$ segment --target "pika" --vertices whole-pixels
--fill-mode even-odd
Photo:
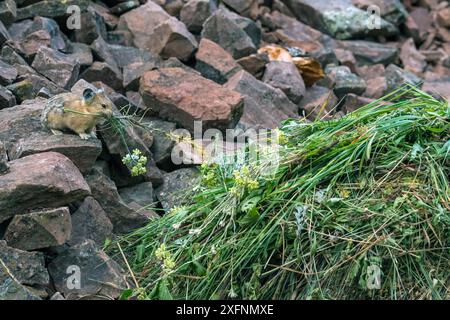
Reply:
[[[113,115],[113,104],[110,99],[106,96],[103,90],[94,91],[88,88],[83,91],[82,96],[72,93],[65,93],[59,94],[49,99],[41,115],[41,122],[44,127],[51,130],[53,134],[58,135],[62,134],[66,130],[70,130],[78,134],[82,139],[86,140],[91,137],[96,139],[95,126]]]

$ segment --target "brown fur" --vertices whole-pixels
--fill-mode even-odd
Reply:
[[[112,108],[113,104],[106,96],[103,92],[97,92],[93,99],[88,103],[81,97],[72,93],[64,93],[51,98],[48,102],[43,112],[42,119],[41,119],[44,126],[50,129],[61,131],[67,130],[68,129],[80,135],[87,134],[94,135],[94,128],[101,120],[112,116]]]

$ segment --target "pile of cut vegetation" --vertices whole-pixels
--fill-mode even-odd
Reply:
[[[132,295],[150,299],[213,299],[220,298],[265,299],[450,299],[450,119],[450,108],[447,102],[440,101],[414,88],[402,89],[382,99],[393,102],[386,104],[380,100],[363,107],[339,120],[307,123],[294,120],[286,121],[280,129],[280,164],[273,175],[262,174],[267,169],[262,161],[202,166],[203,181],[190,197],[191,203],[173,210],[147,226],[121,239],[120,246],[124,251],[138,289],[124,293],[124,298]]]

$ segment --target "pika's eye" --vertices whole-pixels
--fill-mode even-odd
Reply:
[[[101,105],[103,109],[106,109],[107,107],[107,105],[105,104],[103,104]]]

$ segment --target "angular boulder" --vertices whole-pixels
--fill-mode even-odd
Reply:
[[[164,210],[167,212],[174,207],[183,205],[186,201],[189,193],[192,189],[200,180],[200,175],[198,170],[194,168],[183,168],[185,169],[180,169],[164,174],[164,183],[159,187],[155,191],[156,196],[160,202]]]
[[[17,20],[21,20],[38,16],[55,18],[64,17],[68,16],[68,7],[75,5],[79,7],[81,12],[85,11],[90,3],[90,0],[67,0],[63,1],[59,0],[46,0],[33,3],[27,6],[23,7],[17,9]]]
[[[391,36],[398,33],[397,28],[391,23],[381,18],[379,27],[370,25],[371,19],[371,14],[367,11],[359,9],[352,4],[352,0],[336,0],[331,2],[327,0],[285,0],[286,3],[299,20],[309,25],[338,39],[348,39],[363,38],[369,36]]]
[[[9,162],[10,169],[6,174],[0,175],[0,223],[18,214],[23,214],[32,209],[44,207],[59,207],[82,199],[90,194],[90,189],[77,167],[64,155],[54,152],[47,152],[29,156]]]
[[[305,84],[302,77],[294,63],[290,62],[278,61],[271,61],[267,66],[262,80],[273,87],[282,90],[291,101],[296,104],[300,101],[303,96],[305,92]]]
[[[73,134],[54,135],[46,132],[35,132],[27,137],[24,137],[15,142],[9,152],[11,160],[22,158],[34,154],[51,151],[61,153],[70,159],[82,173],[87,173],[93,166],[102,149],[101,141],[97,139],[82,140],[77,135]]]
[[[127,206],[121,198],[113,181],[99,170],[98,168],[94,168],[90,174],[86,176],[86,180],[91,188],[94,199],[98,201],[98,202],[106,213],[114,228],[114,233],[126,233],[143,226],[147,223],[150,217],[144,212],[136,212],[131,207]]]
[[[164,68],[162,69],[146,72],[141,78],[139,91],[145,104],[149,106],[158,113],[160,117],[167,120],[176,122],[183,127],[192,131],[194,128],[194,121],[202,121],[202,125],[203,129],[214,128],[220,130],[234,127],[242,114],[243,101],[241,95],[225,88],[192,72],[188,72],[180,68]]]
[[[133,36],[133,40],[136,47],[148,50],[155,54],[161,55],[163,58],[176,57],[183,61],[188,61],[197,48],[198,44],[194,36],[188,30],[184,24],[175,18],[170,16],[166,11],[152,1],[148,1],[147,3],[122,15],[121,15],[118,26],[118,30],[122,30],[129,31]]]
[[[125,274],[120,265],[106,255],[91,239],[71,247],[56,257],[49,265],[48,269],[57,290],[64,295],[65,299],[113,299],[118,297],[128,286]]]
[[[394,62],[398,56],[398,50],[395,46],[378,43],[369,41],[359,40],[355,40],[353,41],[343,41],[339,42],[339,46],[344,49],[352,52],[356,60],[359,65],[363,65],[382,64],[386,66],[389,64]]]
[[[8,269],[21,284],[28,285],[48,285],[50,280],[49,275],[45,267],[45,263],[44,254],[40,252],[28,252],[8,246],[5,240],[0,240],[0,259],[5,264]]]
[[[203,38],[200,43],[199,48],[196,54],[196,63],[195,67],[203,76],[220,84],[224,83],[236,73],[243,68],[238,64],[236,62],[231,55],[217,44],[210,40]]]
[[[185,3],[180,12],[180,19],[186,26],[189,31],[197,34],[201,32],[204,22],[217,10],[217,6],[215,0],[190,0]]]
[[[79,74],[80,66],[78,62],[71,57],[55,50],[45,47],[41,47],[37,53],[33,61],[32,66],[34,69],[60,86],[66,89],[70,88],[76,81]]]
[[[4,262],[0,258],[0,301],[5,300],[41,300],[41,298],[34,294],[24,286],[22,286],[19,282],[9,271],[7,267]]]
[[[270,129],[278,126],[282,120],[292,117],[298,117],[298,106],[291,102],[285,94],[279,89],[273,87],[263,82],[258,80],[246,71],[242,70],[233,76],[223,87],[239,92],[244,96],[244,111],[240,123],[246,127],[257,127]]]
[[[327,88],[316,85],[306,90],[305,95],[301,101],[300,106],[302,115],[309,120],[313,121],[317,119],[321,119],[328,120],[333,117],[334,110],[338,100],[332,90]]]
[[[5,233],[4,238],[9,246],[23,250],[33,250],[62,245],[69,240],[72,226],[70,213],[68,207],[62,207],[54,209],[39,211],[25,214],[21,214],[14,216]]]
[[[218,44],[232,55],[236,59],[244,57],[256,52],[256,51],[259,46],[260,34],[254,30],[259,30],[254,24],[252,20],[239,16],[236,14],[223,8],[221,8],[208,18],[203,25],[202,38],[207,38]]]
[[[72,246],[82,242],[87,239],[91,239],[99,246],[103,246],[107,238],[111,237],[113,226],[106,213],[97,201],[92,197],[86,197],[80,206],[72,215],[72,226],[70,239],[67,243]]]

